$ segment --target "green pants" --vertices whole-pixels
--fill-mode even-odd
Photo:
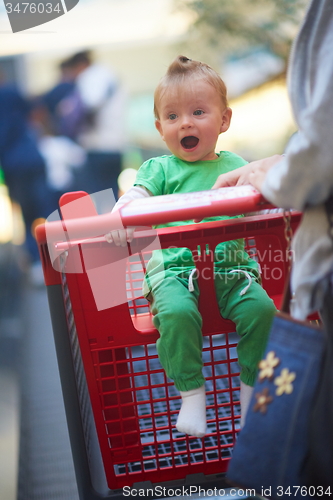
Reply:
[[[202,372],[202,319],[198,309],[199,288],[195,279],[194,284],[194,292],[189,292],[188,287],[188,276],[184,274],[165,278],[153,288],[150,298],[154,325],[158,329],[160,336],[157,342],[157,349],[160,361],[168,377],[173,380],[177,389],[181,391],[188,391],[202,386],[205,382]],[[236,325],[237,333],[241,336],[237,348],[239,364],[241,368],[240,378],[246,384],[253,387],[257,373],[258,364],[263,355],[268,337],[273,317],[276,311],[274,304],[260,284],[253,280],[245,294],[240,296],[240,293],[248,283],[247,278],[239,274],[228,275],[227,280],[225,274],[216,274],[215,279],[215,287],[218,304],[222,316],[233,321]]]

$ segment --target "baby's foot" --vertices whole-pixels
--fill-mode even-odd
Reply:
[[[205,387],[204,385],[198,388],[188,391],[180,391],[182,399],[182,404],[176,425],[178,431],[192,436],[203,437],[206,433],[206,406]]]

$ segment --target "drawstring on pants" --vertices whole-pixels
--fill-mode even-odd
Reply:
[[[197,270],[195,267],[191,272],[189,277],[188,288],[189,291],[192,292],[194,291],[193,278],[194,274],[198,273],[197,272]]]
[[[229,271],[229,273],[241,273],[245,275],[248,280],[248,284],[241,290],[240,295],[241,296],[245,294],[250,286],[252,282],[252,278],[251,276],[247,271],[239,269],[237,269]]]
[[[245,276],[248,280],[248,284],[241,290],[240,295],[241,296],[242,296],[246,293],[250,286],[252,282],[252,278],[250,274],[247,271],[239,269],[237,269],[229,271],[229,273],[241,273],[245,275]],[[191,272],[189,276],[188,285],[188,290],[193,293],[194,289],[193,278],[195,274],[199,271],[195,267]]]

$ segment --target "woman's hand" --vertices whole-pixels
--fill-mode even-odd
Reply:
[[[267,172],[268,171],[270,167],[265,169],[263,166],[260,166],[250,173],[248,177],[249,183],[250,184],[260,192],[261,192],[262,186],[264,182]]]
[[[244,166],[224,174],[219,175],[215,183],[211,189],[218,189],[216,188],[235,186],[247,184],[249,183],[248,180],[249,173],[251,172],[251,163]]]
[[[282,155],[274,155],[264,159],[252,162],[230,172],[220,175],[217,179],[212,189],[215,189],[223,187],[236,186],[251,184],[260,191],[268,170],[282,159]]]

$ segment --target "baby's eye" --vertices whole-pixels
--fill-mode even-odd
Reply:
[[[173,113],[169,114],[169,119],[171,120],[175,120],[177,117],[177,115]]]
[[[202,115],[204,113],[203,110],[197,109],[199,110],[195,110],[193,114],[196,115]]]

